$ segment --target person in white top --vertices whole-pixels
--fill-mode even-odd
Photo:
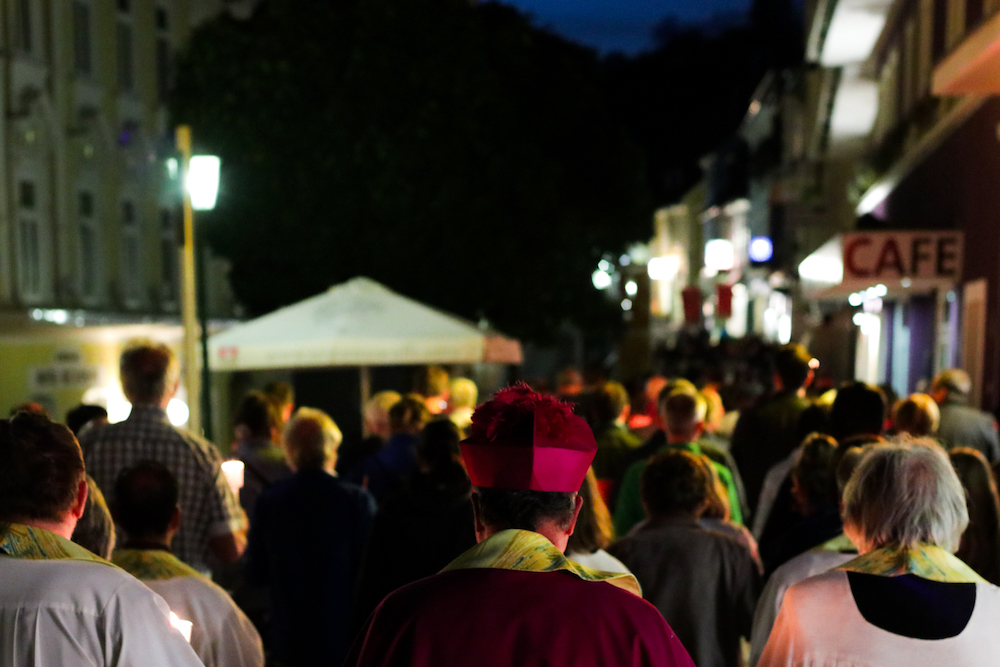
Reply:
[[[963,489],[943,449],[932,440],[903,438],[889,444],[869,446],[844,492],[845,532],[862,555],[834,570],[802,581],[789,589],[759,663],[763,667],[789,667],[805,665],[812,667],[975,667],[998,664],[1000,633],[996,632],[996,620],[1000,615],[1000,587],[989,584],[953,554],[969,521]]]
[[[572,560],[593,570],[631,574],[628,568],[620,561],[605,550],[612,542],[614,531],[610,513],[600,493],[596,476],[592,467],[587,472],[578,496],[583,500],[574,532],[570,537],[567,546],[566,555]]]
[[[181,619],[192,623],[190,638],[192,647],[207,667],[264,667],[264,656],[261,638],[252,623],[223,589],[170,553],[170,546],[180,524],[179,490],[176,479],[164,465],[151,461],[145,461],[123,471],[116,480],[114,514],[125,536],[122,547],[114,552],[112,559],[114,563],[140,580],[165,599],[171,610]]]
[[[87,490],[82,452],[70,430],[37,414],[20,413],[9,420],[0,420],[0,665],[43,667],[61,667],[71,665],[110,667],[199,667],[202,663],[179,631],[171,627],[168,605],[161,598],[130,575],[69,540],[86,504]]]

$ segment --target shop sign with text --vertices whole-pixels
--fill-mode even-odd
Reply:
[[[962,232],[952,231],[900,231],[896,232],[859,232],[845,234],[843,241],[844,280],[878,281],[894,278],[927,279],[949,281],[957,281],[961,279],[963,263],[964,237]]]

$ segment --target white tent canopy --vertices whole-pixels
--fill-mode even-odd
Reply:
[[[518,341],[485,332],[462,320],[405,297],[368,278],[359,277],[332,287],[328,291],[212,336],[209,341],[210,367],[217,371],[346,366],[415,365],[442,363],[475,363],[480,362],[521,363],[521,350]]]

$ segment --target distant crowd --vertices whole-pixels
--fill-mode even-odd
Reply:
[[[244,395],[235,412],[233,444],[221,448],[169,422],[165,409],[178,386],[178,361],[166,345],[137,340],[120,357],[121,383],[133,410],[125,421],[110,425],[102,407],[81,405],[56,424],[35,403],[22,405],[0,424],[0,656],[3,665],[93,664],[194,665],[609,665],[993,665],[1000,641],[990,624],[1000,611],[1000,505],[995,474],[1000,462],[1000,439],[995,418],[968,404],[972,381],[960,368],[943,371],[922,392],[899,398],[862,382],[816,387],[818,363],[801,345],[714,350],[695,345],[660,357],[675,372],[621,385],[594,371],[563,370],[553,383],[518,384],[481,402],[476,384],[436,366],[425,369],[419,393],[376,392],[363,407],[363,438],[346,440],[331,415],[296,404],[292,386],[277,382]]]

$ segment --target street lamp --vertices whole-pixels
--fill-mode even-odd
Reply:
[[[210,403],[206,400],[204,404],[206,408],[203,415],[202,391],[208,392],[207,321],[204,304],[202,308],[201,334],[203,375],[199,377],[197,360],[198,356],[199,331],[195,258],[194,211],[210,210],[215,207],[220,181],[220,158],[213,156],[192,156],[191,128],[183,124],[176,129],[176,141],[181,157],[182,188],[184,208],[184,241],[182,253],[182,314],[184,330],[184,380],[190,412],[188,426],[193,432],[198,433],[205,427],[206,436],[211,437],[211,428],[209,410]]]

